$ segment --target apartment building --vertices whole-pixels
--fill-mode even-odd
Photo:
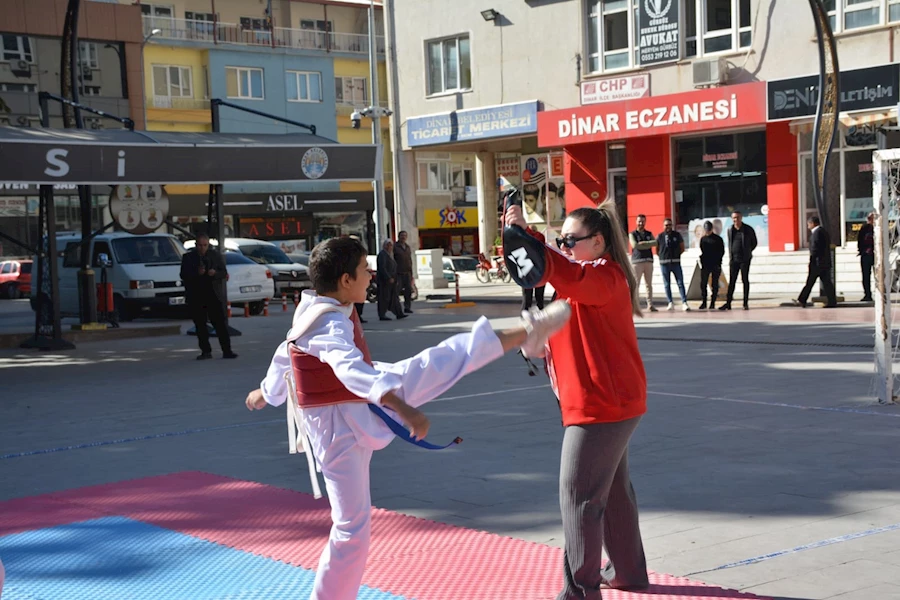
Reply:
[[[6,108],[0,110],[0,126],[40,127],[39,90],[60,95],[60,63],[62,48],[61,39],[65,18],[65,4],[51,0],[4,2],[0,15],[0,99]],[[79,23],[79,50],[77,72],[79,100],[86,105],[113,115],[132,118],[140,129],[143,125],[140,77],[141,14],[139,7],[87,1],[81,7]],[[30,244],[37,244],[38,190],[37,186],[0,182],[0,232]],[[60,230],[78,230],[81,226],[81,210],[75,186],[59,185],[55,191],[56,221]],[[93,187],[93,219],[95,223],[108,222],[109,187]],[[84,112],[84,126],[90,128],[121,127],[118,123]],[[5,240],[0,240],[0,256],[21,256],[29,254],[26,249]],[[49,111],[50,127],[62,127],[62,105],[51,101]]]
[[[165,0],[140,3],[145,38],[144,64],[148,130],[209,131],[212,125],[209,99],[216,98],[241,107],[316,127],[317,135],[342,143],[372,143],[371,120],[365,119],[360,129],[352,128],[349,114],[370,104],[368,1],[353,0],[249,2],[245,0]],[[278,242],[286,251],[309,249],[317,242],[332,236],[354,234],[366,239],[373,237],[373,186],[364,182],[304,182],[287,186],[266,184],[225,186],[226,229],[229,235],[260,237]],[[206,220],[208,189],[204,186],[167,186],[174,219],[184,225],[199,227]],[[223,105],[220,112],[220,131],[244,133],[308,132],[307,130]],[[383,35],[376,35],[376,55],[382,99],[387,99]],[[385,147],[386,206],[393,207],[389,144]],[[376,32],[381,30],[381,2],[376,9]]]
[[[405,189],[414,189],[421,244],[456,254],[490,250],[496,239],[501,188],[508,183],[523,188],[528,220],[540,229],[557,229],[568,210],[614,198],[626,228],[640,212],[647,215],[650,229],[659,232],[663,218],[672,217],[690,247],[697,245],[696,227],[711,218],[727,230],[732,210],[740,210],[758,233],[762,254],[796,254],[807,244],[805,217],[815,211],[811,169],[811,139],[817,94],[818,52],[813,17],[807,2],[776,0],[575,0],[559,2],[509,0],[393,1],[397,16],[418,26],[396,28],[401,130]],[[839,139],[833,151],[828,184],[832,238],[842,245],[851,244],[872,200],[871,156],[877,126],[896,125],[900,70],[897,60],[900,0],[833,0],[826,2],[837,41],[843,92]]]

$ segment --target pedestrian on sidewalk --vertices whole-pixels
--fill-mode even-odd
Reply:
[[[667,311],[674,311],[674,306],[671,288],[671,276],[674,275],[679,291],[682,303],[682,310],[687,311],[691,310],[687,302],[681,263],[681,257],[685,248],[684,240],[680,233],[674,230],[673,221],[667,218],[664,222],[664,231],[657,237],[657,250],[665,292],[668,302]]]
[[[652,312],[658,311],[653,304],[653,289],[652,285],[653,267],[653,248],[657,246],[657,242],[652,233],[645,228],[646,222],[646,216],[640,213],[636,218],[636,229],[630,233],[629,237],[632,249],[631,261],[637,284],[639,286],[643,277],[646,293],[647,309]]]
[[[398,296],[402,295],[404,299],[403,309],[406,314],[413,314],[411,307],[412,301],[413,277],[413,260],[411,247],[407,244],[408,234],[405,230],[398,233],[398,239],[394,246],[394,257],[397,267]]]
[[[560,297],[572,305],[572,319],[542,347],[522,347],[526,357],[546,357],[547,370],[560,407],[564,429],[560,467],[560,504],[564,533],[563,588],[556,600],[600,599],[602,586],[626,590],[642,590],[649,586],[646,562],[640,533],[637,503],[628,468],[628,446],[646,408],[646,376],[638,345],[633,316],[642,316],[636,278],[631,268],[626,239],[613,202],[606,201],[597,208],[578,208],[569,214],[556,241],[559,251],[550,248],[523,232],[527,224],[521,206],[510,206],[506,213],[507,224],[515,225],[504,232],[505,253],[517,253],[523,264],[530,264],[529,279],[552,285]],[[609,562],[601,569],[604,543]]]
[[[804,287],[795,303],[805,308],[812,289],[817,280],[821,280],[827,299],[826,308],[837,307],[836,294],[831,277],[831,244],[830,237],[826,229],[821,226],[819,217],[814,215],[808,218],[808,227],[811,232],[809,245],[810,253],[810,258],[808,270],[808,277]]]
[[[394,363],[373,362],[353,305],[365,299],[370,277],[367,268],[365,246],[348,238],[333,238],[316,246],[310,258],[309,271],[315,291],[304,291],[285,341],[279,345],[259,389],[250,392],[244,403],[251,410],[287,404],[290,440],[311,454],[310,475],[317,496],[316,462],[325,480],[333,524],[321,557],[311,593],[310,600],[355,600],[359,593],[370,546],[372,509],[369,465],[374,451],[386,447],[396,436],[422,446],[431,424],[419,407],[445,393],[459,380],[520,346],[539,347],[571,317],[571,307],[562,301],[523,316],[518,325],[505,331],[495,331],[485,317],[480,318],[469,333],[455,335],[409,359]],[[411,430],[406,435],[400,420]],[[290,391],[287,376],[292,376]],[[299,436],[293,428],[299,424]]]
[[[208,233],[198,233],[195,247],[183,255],[180,274],[185,290],[186,302],[192,316],[201,353],[196,360],[212,359],[212,352],[207,325],[207,321],[212,322],[223,353],[223,358],[230,359],[238,358],[232,350],[230,336],[228,329],[225,305],[227,301],[226,281],[227,277],[226,265],[223,256],[217,251],[211,248]]]
[[[742,213],[735,210],[732,214],[733,225],[728,231],[728,238],[730,257],[730,267],[729,282],[726,303],[718,310],[731,310],[735,289],[737,276],[740,272],[743,283],[743,310],[749,310],[748,300],[750,287],[749,276],[749,270],[753,252],[757,246],[757,239],[754,228],[742,222]]]
[[[858,254],[860,257],[862,276],[862,281],[864,292],[863,302],[868,302],[873,301],[871,290],[871,279],[874,262],[874,247],[875,243],[874,236],[874,213],[868,213],[866,223],[860,229],[858,233]]]
[[[397,265],[393,251],[393,242],[389,240],[384,240],[382,249],[377,256],[377,268],[376,272],[377,282],[377,309],[380,321],[389,321],[392,319],[385,314],[389,311],[393,312],[398,320],[406,317],[399,299],[397,279]]]
[[[711,295],[710,310],[714,310],[718,294],[719,286],[719,280],[721,276],[722,262],[725,253],[724,242],[720,236],[715,233],[713,223],[708,220],[703,223],[704,234],[699,243],[701,254],[700,258],[701,266],[701,292],[702,302],[699,309],[704,311],[707,307],[707,283],[710,279]]]

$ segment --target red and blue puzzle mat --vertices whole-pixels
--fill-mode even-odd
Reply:
[[[319,557],[331,525],[327,499],[317,500],[306,494],[200,472],[185,472],[0,502],[0,555],[8,572],[2,600],[303,600],[309,596]],[[359,600],[552,600],[560,589],[562,552],[557,548],[373,509],[373,542]],[[651,573],[651,588],[642,594],[604,590],[604,598],[627,600],[749,599],[755,597],[664,574]]]

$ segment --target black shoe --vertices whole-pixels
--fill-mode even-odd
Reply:
[[[698,310],[705,310],[707,309],[707,305],[706,301],[703,301],[699,307]]]
[[[873,298],[870,296],[866,296],[862,298],[861,302],[873,302]]]
[[[406,308],[404,312],[407,314],[413,314],[414,311],[409,308]]]
[[[223,358],[226,359],[235,359],[239,356],[237,354],[231,351],[227,352],[223,352]]]
[[[837,308],[838,306],[839,305],[835,302],[836,303],[831,303],[824,305],[824,308]]]
[[[196,360],[207,360],[212,359],[212,355],[211,352],[205,352],[200,355],[196,357]]]
[[[364,324],[368,322],[364,319],[361,318],[359,319],[360,323]]]
[[[721,311],[731,310],[731,308],[730,304],[727,303],[718,308]]]
[[[748,309],[749,311],[749,307],[748,304],[745,303],[743,306],[743,310],[747,311]]]
[[[407,318],[408,315],[404,314],[400,313],[402,314],[397,315],[397,318],[398,320],[402,319]]]
[[[803,301],[796,300],[792,300],[793,304],[802,308],[806,308],[807,306],[807,302]]]
[[[392,318],[385,316],[379,317],[379,320],[382,321],[391,321],[392,319]]]

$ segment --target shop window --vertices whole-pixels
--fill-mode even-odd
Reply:
[[[751,0],[687,0],[685,4],[684,24],[685,56],[689,57],[739,51],[752,45]],[[698,42],[698,31],[702,33]]]
[[[587,5],[587,21],[588,33],[587,40],[588,68],[589,72],[599,72],[634,68],[638,65],[639,37],[637,32],[638,26],[638,2],[634,0],[588,0]]]
[[[226,67],[226,94],[228,98],[247,99],[264,99],[264,83],[263,69],[257,68],[231,67]]]
[[[431,95],[454,91],[471,89],[471,62],[469,37],[465,35],[441,40],[427,42],[428,80],[428,88],[427,93]]]
[[[884,26],[890,23],[900,22],[900,0],[826,0],[825,4],[833,31],[837,33],[870,27]]]
[[[716,232],[724,235],[731,223],[731,213],[740,210],[746,222],[755,228],[761,246],[768,245],[768,234],[766,180],[766,139],[765,130],[747,133],[680,139],[675,141],[675,203],[676,227],[681,231],[690,247],[698,247],[704,221],[712,221]]]

